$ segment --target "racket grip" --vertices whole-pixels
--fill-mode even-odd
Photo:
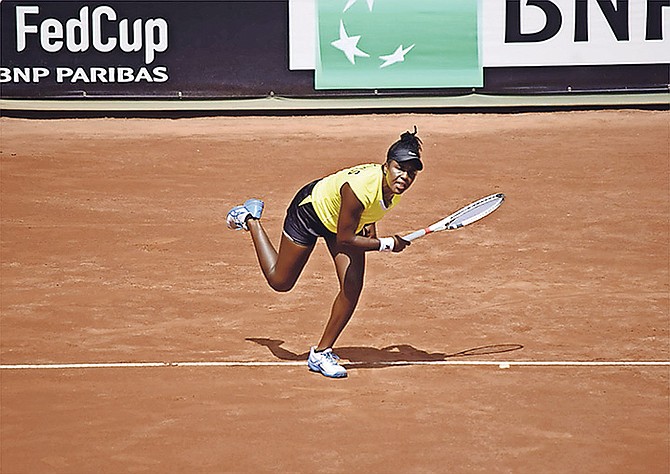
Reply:
[[[421,229],[402,237],[402,239],[410,242],[416,239],[425,235],[426,235],[426,229]]]

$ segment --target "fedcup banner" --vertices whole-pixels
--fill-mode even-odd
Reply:
[[[479,22],[478,1],[473,0],[347,0],[318,0],[316,4],[317,26],[317,55],[315,81],[315,89],[437,88],[452,87],[483,87],[483,69],[480,54],[478,26]]]
[[[573,91],[667,91],[670,63],[670,0],[404,0],[317,0],[299,0],[174,0],[170,1],[0,0],[0,97],[9,99],[48,98],[211,98],[376,96],[378,90],[387,95],[450,95],[468,92],[525,94]]]

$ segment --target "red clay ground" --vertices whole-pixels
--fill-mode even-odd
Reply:
[[[419,229],[474,199],[500,191],[508,197],[502,209],[471,228],[425,237],[401,254],[369,254],[366,285],[358,311],[338,343],[338,352],[350,366],[349,379],[334,381],[308,372],[305,366],[189,367],[1,370],[0,470],[3,474],[40,473],[400,472],[405,473],[670,473],[670,366],[511,366],[384,366],[384,361],[670,361],[670,120],[666,111],[601,111],[504,115],[383,115],[277,118],[213,118],[166,120],[39,120],[0,119],[1,227],[0,357],[3,365],[56,363],[298,360],[317,341],[336,291],[336,278],[324,245],[320,243],[296,288],[289,294],[275,294],[261,278],[248,234],[224,229],[228,208],[254,195],[266,200],[265,226],[277,243],[286,206],[300,185],[341,168],[364,162],[382,162],[387,146],[416,123],[424,141],[426,168],[398,207],[378,226],[384,235]]]

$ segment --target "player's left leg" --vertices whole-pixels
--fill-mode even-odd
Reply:
[[[338,277],[340,288],[332,307],[330,316],[316,350],[321,351],[332,347],[352,316],[358,302],[363,287],[365,268],[365,252],[357,249],[345,249],[337,245],[334,237],[326,239],[327,245],[333,259]]]

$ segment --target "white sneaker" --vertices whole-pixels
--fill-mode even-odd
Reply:
[[[312,347],[308,359],[308,368],[312,371],[320,373],[327,377],[336,378],[347,377],[347,372],[345,368],[338,364],[339,357],[332,352],[332,349],[329,348],[321,352],[316,352],[314,347]]]
[[[249,230],[246,224],[246,220],[252,215],[244,206],[234,206],[229,212],[227,216],[227,225],[229,229],[236,230],[244,229],[245,230]]]

